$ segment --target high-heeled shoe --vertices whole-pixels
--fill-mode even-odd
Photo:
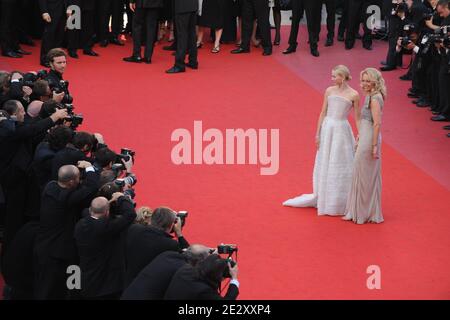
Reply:
[[[261,40],[257,40],[255,41],[251,41],[253,42],[253,46],[257,48],[259,48],[261,44]]]
[[[220,51],[220,46],[216,46],[218,47],[214,47],[211,51],[211,53],[219,53]]]
[[[280,45],[280,35],[277,35],[276,34],[275,39],[273,44],[277,46]]]
[[[203,44],[204,43],[197,43],[197,49],[198,49],[202,48]]]

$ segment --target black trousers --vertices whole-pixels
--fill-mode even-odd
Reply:
[[[158,20],[158,14],[159,12],[157,8],[136,8],[133,21],[133,56],[141,57],[141,48],[143,40],[143,34],[146,34],[144,57],[146,58],[150,58],[152,57]]]
[[[99,23],[98,28],[98,41],[104,41],[113,38],[117,38],[122,30],[123,26],[123,14],[125,9],[124,4],[128,5],[128,1],[120,0],[98,0],[97,4],[99,9],[97,11],[99,15],[98,20]],[[112,31],[110,34],[109,23],[112,16],[111,27]]]
[[[342,14],[338,28],[338,35],[344,37],[347,28],[348,22],[348,13],[349,7],[348,9],[349,0],[343,0],[342,9]]]
[[[176,47],[175,62],[175,66],[184,69],[185,67],[185,59],[186,53],[188,53],[189,59],[189,63],[194,64],[198,63],[197,57],[196,34],[196,28],[197,12],[189,12],[187,13],[175,14],[174,22],[176,26],[177,33],[176,38]]]
[[[291,0],[292,6],[292,19],[290,33],[289,40],[288,42],[290,47],[297,47],[298,42],[297,41],[299,28],[299,24],[304,15],[304,0]]]
[[[64,300],[68,299],[68,289],[66,283],[68,276],[66,273],[67,267],[71,264],[66,261],[48,257],[36,257],[35,268],[36,275],[35,284],[35,299],[40,300]]]
[[[322,1],[312,0],[304,0],[304,5],[306,13],[310,47],[313,48],[317,48],[321,26],[321,19]]]
[[[333,38],[335,33],[336,15],[336,1],[334,0],[323,0],[324,5],[325,3],[327,14],[327,37]]]
[[[67,30],[67,46],[69,50],[75,50],[81,48],[84,50],[91,50],[94,44],[93,39],[94,34],[95,30],[95,10],[82,10],[81,15],[81,30]]]
[[[448,65],[442,63],[440,68],[438,77],[439,85],[439,112],[444,115],[449,119],[450,119],[450,93],[449,95],[450,89],[450,75],[448,72]]]
[[[348,9],[347,30],[346,37],[345,41],[347,46],[353,46],[356,38],[356,34],[359,32],[360,24],[363,23],[364,34],[362,40],[364,46],[368,46],[372,44],[372,39],[371,30],[367,26],[367,21],[370,16],[367,12],[368,7],[373,4],[373,0],[348,0]]]
[[[19,12],[19,8],[16,3],[12,0],[0,0],[0,43],[1,49],[3,53],[19,49],[19,29],[20,25],[17,20],[21,17]]]
[[[67,20],[64,4],[63,2],[57,2],[55,3],[49,2],[49,6],[48,10],[51,17],[51,22],[49,23],[45,22],[44,33],[43,31],[42,39],[40,57],[41,63],[46,62],[46,55],[51,49],[61,47],[64,41],[65,32],[65,28]]]
[[[252,33],[254,20],[257,19],[257,22],[261,37],[263,49],[272,49],[271,38],[269,17],[270,9],[267,0],[243,0],[242,9],[242,39],[241,48],[249,51],[250,45],[251,35]]]

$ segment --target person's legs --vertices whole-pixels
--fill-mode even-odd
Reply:
[[[281,14],[280,7],[278,6],[276,6],[272,8],[273,17],[275,26],[275,34],[274,45],[279,45],[281,40]]]
[[[196,35],[195,29],[197,20],[197,16],[196,11],[192,13],[188,14],[188,22],[187,26],[188,30],[188,34],[187,41],[188,49],[187,49],[189,61],[189,65],[194,66],[198,65],[198,51],[196,43],[197,40]]]
[[[182,70],[186,69],[185,68],[185,58],[188,46],[189,36],[189,32],[188,30],[190,17],[190,13],[184,13],[180,14],[175,14],[175,22],[177,33],[176,49],[175,60],[175,66]]]
[[[145,59],[147,63],[151,60],[153,52],[158,22],[158,9],[152,9],[144,9],[145,13],[145,19],[144,23],[147,31],[146,32],[147,36],[146,39],[144,55],[144,59]]]
[[[141,57],[142,35],[143,30],[143,26],[145,22],[145,14],[144,9],[140,8],[136,8],[134,14],[132,27],[133,47],[133,56],[136,57]]]

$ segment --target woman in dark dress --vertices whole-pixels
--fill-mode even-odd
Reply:
[[[203,39],[204,30],[205,26],[207,28],[215,29],[215,40],[213,49],[211,51],[212,53],[216,53],[220,52],[220,43],[224,25],[224,11],[227,0],[203,0],[201,12],[198,23],[199,28],[198,31],[197,43],[197,47],[201,47]]]

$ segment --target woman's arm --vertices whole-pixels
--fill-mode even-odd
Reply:
[[[381,119],[382,113],[380,104],[378,100],[376,99],[371,99],[371,102],[370,107],[372,115],[373,121],[373,127],[372,148],[372,155],[374,159],[378,159],[378,152],[379,148],[378,143],[378,139],[380,131],[381,125]]]
[[[319,148],[320,144],[320,136],[321,128],[322,124],[327,112],[327,103],[329,92],[329,88],[325,91],[324,98],[322,108],[318,121],[316,135],[316,137],[315,137],[317,149]]]

